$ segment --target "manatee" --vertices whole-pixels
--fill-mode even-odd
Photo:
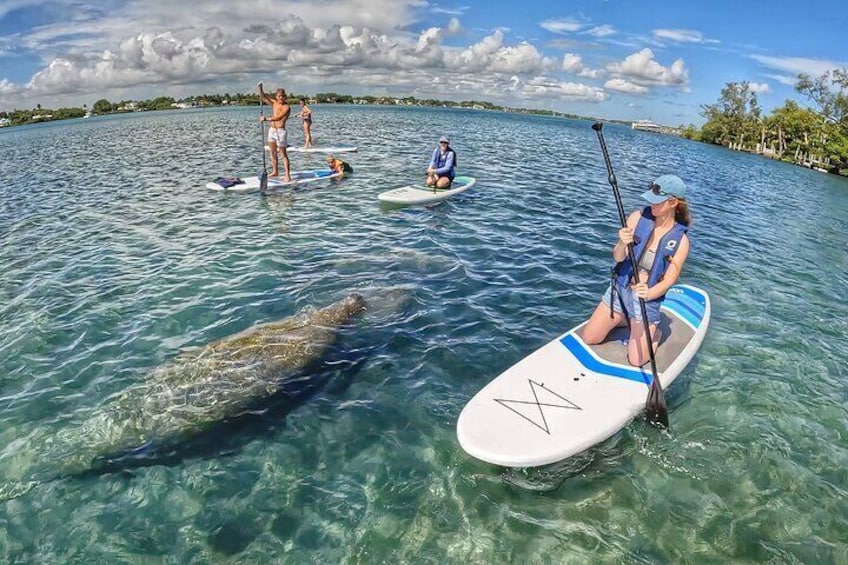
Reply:
[[[92,416],[78,425],[63,429],[50,440],[48,461],[61,462],[64,474],[79,474],[105,467],[116,459],[155,447],[178,445],[233,418],[237,418],[278,393],[288,380],[303,374],[323,358],[335,340],[337,330],[365,309],[365,301],[360,294],[351,294],[342,300],[320,309],[305,312],[274,322],[262,324],[179,355],[169,362],[155,369],[139,383],[117,394]]]

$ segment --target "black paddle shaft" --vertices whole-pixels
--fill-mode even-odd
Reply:
[[[652,373],[652,383],[646,403],[646,410],[649,421],[653,424],[668,428],[669,424],[667,409],[663,391],[659,380],[652,340],[645,302],[643,298],[639,297],[640,310],[643,322]],[[611,161],[602,131],[603,123],[597,122],[592,125],[592,129],[596,131],[604,158],[608,174],[608,181],[613,190],[619,216],[621,227],[626,227],[626,219],[616,178],[612,166]],[[632,281],[637,283],[638,266],[633,249],[633,242],[627,246],[628,257],[632,268]]]
[[[264,193],[267,189],[268,185],[268,178],[267,165],[265,153],[265,146],[266,142],[264,120],[263,96],[261,91],[259,95],[260,113],[262,120],[260,121],[262,157],[263,161],[263,171],[260,177],[260,191]]]

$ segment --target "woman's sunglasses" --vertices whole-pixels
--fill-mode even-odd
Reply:
[[[649,184],[649,189],[653,194],[663,196],[673,196],[666,193],[661,190],[661,186],[653,182]]]
[[[654,195],[665,196],[669,198],[669,199],[673,198],[679,200],[684,200],[684,199],[675,195],[662,191],[661,186],[653,182],[649,184],[649,189]]]

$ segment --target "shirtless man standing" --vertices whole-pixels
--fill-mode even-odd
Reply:
[[[259,96],[272,107],[272,115],[266,118],[265,116],[260,117],[260,121],[268,121],[272,123],[268,133],[268,139],[272,163],[272,171],[269,177],[279,177],[278,162],[278,150],[282,155],[285,174],[283,180],[288,183],[291,179],[290,174],[290,162],[287,153],[287,140],[286,123],[290,115],[291,110],[287,102],[286,91],[282,88],[277,89],[274,99],[263,91],[263,82],[258,82]]]

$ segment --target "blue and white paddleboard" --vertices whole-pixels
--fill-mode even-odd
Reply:
[[[291,172],[291,181],[283,182],[282,177],[268,178],[268,190],[274,190],[289,187],[298,186],[307,183],[339,177],[343,174],[329,169]],[[260,191],[260,178],[256,176],[248,177],[220,177],[214,181],[207,183],[206,187],[211,190],[243,193],[256,192]]]
[[[626,359],[627,328],[616,329],[607,341],[591,347],[582,341],[581,332],[584,322],[529,355],[498,376],[475,395],[462,410],[457,423],[457,434],[460,445],[470,455],[485,462],[510,467],[533,467],[554,463],[580,453],[615,434],[644,409],[652,378],[650,364],[640,368],[631,366]],[[680,284],[670,288],[662,306],[660,327],[663,334],[656,352],[657,369],[662,387],[666,389],[685,368],[697,352],[706,335],[711,313],[709,297],[702,289]]]
[[[435,203],[444,200],[464,191],[471,187],[477,182],[475,178],[464,176],[456,176],[450,188],[446,189],[438,189],[424,185],[409,185],[384,192],[378,195],[379,201],[386,204],[405,206],[412,205],[425,205]]]

